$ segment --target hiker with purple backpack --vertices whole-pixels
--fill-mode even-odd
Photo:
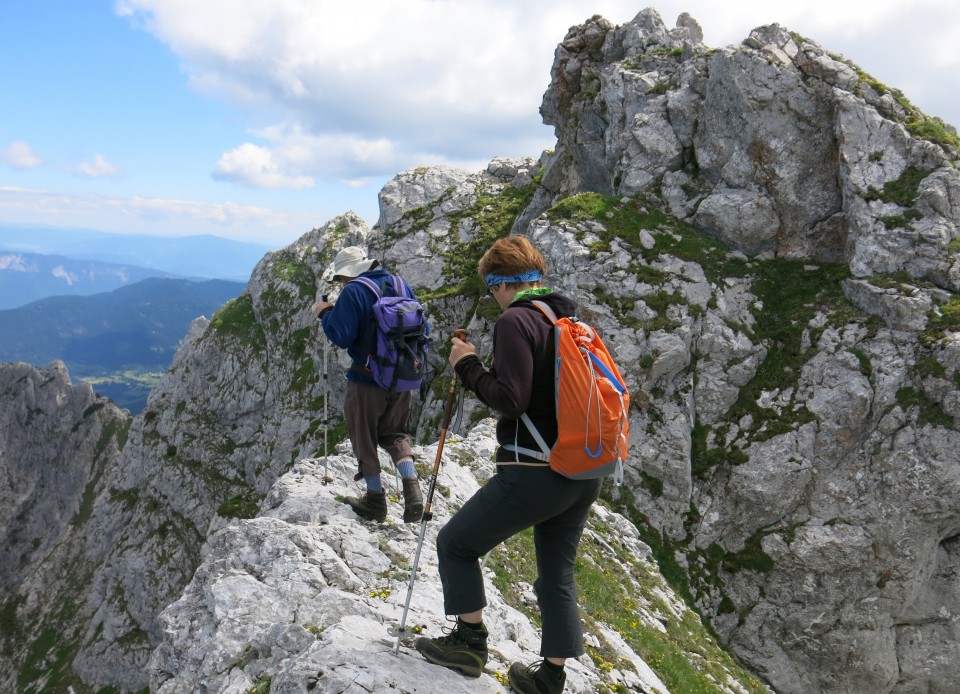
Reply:
[[[326,337],[336,346],[347,350],[352,362],[346,374],[347,386],[344,404],[344,415],[359,470],[354,480],[364,479],[366,491],[362,497],[346,497],[345,502],[362,518],[384,523],[387,516],[387,500],[382,484],[378,448],[383,448],[390,456],[402,479],[404,505],[403,522],[418,522],[423,514],[423,500],[415,469],[413,452],[406,432],[411,408],[412,392],[420,386],[426,366],[426,353],[429,330],[423,307],[417,301],[414,293],[399,276],[391,275],[359,247],[346,247],[336,255],[332,269],[333,280],[344,284],[335,304],[322,300],[312,306]]]

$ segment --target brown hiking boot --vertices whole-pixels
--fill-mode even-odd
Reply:
[[[546,666],[546,662],[542,660],[529,666],[525,666],[518,663],[511,664],[508,673],[508,680],[512,690],[518,694],[563,694],[565,682],[565,673],[562,669],[558,674]]]
[[[348,504],[358,516],[362,518],[379,522],[385,522],[387,515],[387,505],[385,492],[373,492],[368,490],[362,498],[350,497],[346,497],[343,502]]]
[[[402,479],[403,490],[404,506],[403,521],[406,523],[416,522],[422,519],[424,503],[418,480],[418,478]]]
[[[475,628],[468,627],[458,617],[456,626],[446,635],[435,638],[420,637],[416,640],[415,647],[428,661],[455,670],[472,677],[480,677],[488,657],[487,640],[488,633],[486,627],[481,623]]]

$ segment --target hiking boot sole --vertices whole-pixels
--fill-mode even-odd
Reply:
[[[547,692],[552,692],[563,693],[566,679],[564,675],[559,681],[551,682],[544,682],[540,679],[538,674],[530,673],[530,668],[521,666],[516,662],[509,667],[507,675],[508,682],[512,690],[519,694],[538,694],[543,691],[540,685],[547,687]]]
[[[423,507],[421,504],[420,506],[405,510],[403,516],[403,521],[406,523],[411,523],[421,521],[423,514]]]
[[[481,676],[485,663],[485,659],[483,663],[479,662],[475,665],[457,662],[447,661],[440,657],[429,654],[417,648],[421,655],[430,662],[450,669],[458,671],[467,676],[477,678]],[[476,655],[478,662],[482,656]]]
[[[379,523],[382,523],[386,521],[386,513],[382,518],[378,518],[375,514],[369,512],[361,509],[347,501],[343,502],[349,506],[354,513],[361,519],[375,521]]]

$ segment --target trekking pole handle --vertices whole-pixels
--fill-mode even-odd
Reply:
[[[328,297],[329,295],[325,293],[321,295],[320,301],[326,303],[330,302],[329,301]],[[319,312],[316,316],[317,320],[320,320],[320,317]],[[314,306],[316,305],[315,303]]]
[[[468,341],[469,335],[468,331],[464,329],[454,329],[454,335],[461,340],[465,342]]]

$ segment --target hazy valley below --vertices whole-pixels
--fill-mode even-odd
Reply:
[[[55,296],[32,302],[24,306],[0,311],[0,362],[24,362],[42,368],[54,360],[64,361],[73,378],[91,383],[95,390],[136,415],[143,407],[149,392],[169,366],[192,321],[201,316],[210,317],[226,303],[242,292],[245,284],[221,280],[194,281],[169,278],[148,278],[112,291],[86,296]]]

